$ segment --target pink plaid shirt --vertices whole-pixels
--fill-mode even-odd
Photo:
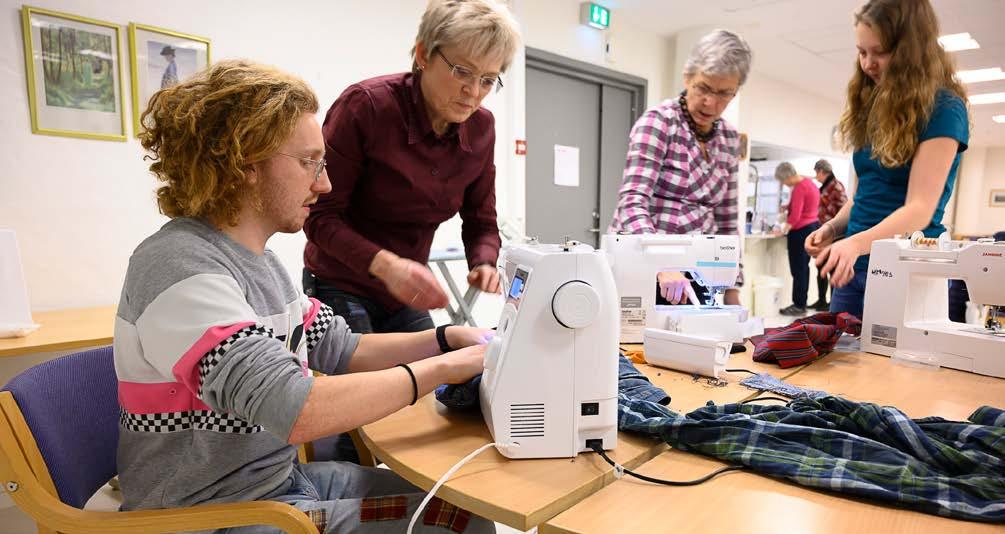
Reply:
[[[635,124],[631,132],[623,183],[609,233],[726,234],[738,235],[738,186],[739,136],[735,128],[720,119],[715,135],[706,145],[708,157],[703,154],[697,140],[688,126],[677,99],[672,98],[647,111]],[[737,283],[743,283],[742,270]]]

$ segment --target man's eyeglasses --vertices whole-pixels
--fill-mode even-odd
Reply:
[[[730,91],[730,90],[717,91],[703,83],[699,82],[694,85],[695,95],[701,98],[706,97],[712,97],[722,101],[727,101],[736,96],[737,92],[734,90]]]
[[[436,52],[451,69],[452,77],[465,85],[469,85],[478,78],[478,86],[482,94],[487,94],[495,88],[496,91],[502,89],[503,83],[500,76],[479,76],[465,66],[454,64],[447,59],[438,48]]]
[[[319,180],[321,173],[326,169],[326,162],[324,156],[320,160],[316,160],[306,157],[299,156],[278,152],[278,154],[297,159],[306,164],[310,164],[314,165],[313,178],[315,182]]]

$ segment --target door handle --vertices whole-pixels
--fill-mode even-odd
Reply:
[[[599,228],[590,228],[589,230],[588,228],[588,232],[595,233],[599,234],[601,231]]]

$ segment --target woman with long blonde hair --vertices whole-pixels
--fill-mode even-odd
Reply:
[[[805,247],[815,259],[822,275],[829,275],[833,288],[831,312],[849,312],[861,318],[871,243],[876,240],[921,230],[929,237],[936,237],[946,230],[941,221],[957,175],[961,153],[968,148],[969,128],[966,91],[956,79],[953,61],[938,43],[938,22],[929,0],[870,0],[854,15],[858,61],[848,88],[847,102],[839,127],[846,144],[854,150],[853,163],[859,181],[855,195],[834,218],[807,237]]]

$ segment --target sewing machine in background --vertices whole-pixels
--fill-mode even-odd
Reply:
[[[614,449],[617,443],[618,320],[617,293],[606,255],[585,244],[570,242],[563,245],[529,243],[504,247],[499,260],[506,300],[495,335],[487,349],[479,393],[482,413],[501,454],[510,458],[574,457],[580,452],[592,450],[588,444],[599,442],[604,449]]]
[[[749,319],[747,309],[737,305],[722,305],[720,296],[724,290],[735,286],[739,270],[740,243],[738,236],[724,235],[714,236],[692,235],[644,234],[629,235],[610,234],[602,236],[601,247],[610,257],[619,297],[622,343],[643,343],[646,361],[652,364],[691,373],[715,377],[724,369],[733,343],[742,343],[746,337],[763,333],[763,323],[758,319]],[[701,302],[682,305],[657,305],[657,274],[669,271],[684,272],[699,285],[707,289],[707,297]]]
[[[609,254],[620,301],[621,343],[639,343],[643,341],[643,329],[648,328],[668,329],[680,333],[700,333],[693,330],[708,322],[700,320],[701,316],[732,317],[727,323],[741,323],[747,320],[747,310],[741,306],[720,304],[720,295],[725,289],[734,287],[739,271],[740,242],[738,236],[726,235],[710,236],[696,235],[640,234],[630,235],[608,234],[601,237],[601,248]],[[707,300],[696,305],[657,305],[657,274],[666,271],[686,272],[699,284],[709,290]],[[716,329],[722,332],[723,323],[716,322]],[[740,335],[735,341],[741,341],[744,336]]]
[[[946,232],[939,239],[926,238],[918,231],[909,239],[887,239],[875,241],[872,245],[864,305],[862,348],[869,352],[992,376],[1005,377],[1005,333],[994,316],[995,306],[1005,304],[1005,244],[983,239],[976,242],[953,241]],[[951,322],[948,318],[948,279],[965,280],[971,302],[991,306],[990,316],[983,326]]]

